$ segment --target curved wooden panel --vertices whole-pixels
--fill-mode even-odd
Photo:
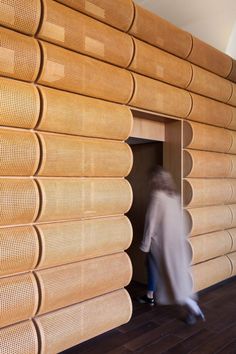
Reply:
[[[233,106],[236,106],[236,85],[235,83],[231,83],[232,87],[232,94],[228,102],[227,103]]]
[[[195,37],[192,37],[193,43],[191,53],[187,56],[187,60],[216,74],[225,78],[228,76],[231,71],[232,67],[232,58],[224,53],[206,43]]]
[[[132,167],[133,158],[131,149],[128,144],[122,142],[108,141],[100,139],[92,139],[68,136],[49,134],[44,134],[40,133],[39,135],[42,146],[42,162],[37,175],[44,176],[68,176],[73,177],[77,176],[104,177],[122,177],[128,175]]]
[[[215,284],[226,279],[231,276],[232,271],[232,267],[230,262],[227,256],[222,256],[193,266],[192,269],[194,284],[194,291],[199,291]]]
[[[183,197],[185,206],[192,207],[197,207],[213,205],[228,203],[236,202],[236,195],[232,196],[232,192],[231,181],[227,179],[210,179],[194,178],[190,178],[183,181]],[[231,198],[234,197],[234,200]]]
[[[163,19],[155,14],[135,4],[135,18],[129,33],[142,40],[176,55],[182,58],[186,58],[189,54],[191,50],[192,44],[192,36],[188,33],[176,27],[167,21]]]
[[[194,264],[206,261],[210,259],[224,255],[230,252],[231,247],[232,243],[231,237],[227,231],[217,231],[219,232],[210,233],[190,238],[189,241],[191,245],[192,249],[193,258],[192,259],[192,264]]]
[[[190,113],[187,118],[187,119],[199,122],[217,126],[222,127],[229,127],[229,129],[234,129],[230,127],[232,119],[232,107],[223,103],[198,95],[190,93],[193,102],[192,109]]]
[[[35,277],[30,273],[19,275],[11,277],[0,278],[1,298],[1,308],[0,327],[2,327],[24,320],[28,319],[34,316],[36,312],[38,305],[38,289]]]
[[[4,354],[12,354],[10,353],[19,354],[38,354],[39,350],[38,345],[38,338],[36,330],[34,325],[32,321],[26,321],[21,323],[6,327],[7,328],[0,329],[0,339],[1,337],[0,346],[0,352]]]
[[[199,150],[218,152],[222,152],[223,153],[228,152],[233,153],[233,148],[232,148],[234,132],[228,130],[215,127],[204,124],[188,121],[183,121],[183,148],[189,148]],[[235,134],[235,152],[236,150],[236,132]]]
[[[123,216],[117,216],[119,217],[102,218],[70,222],[36,225],[41,237],[42,249],[41,259],[38,268],[45,268],[68,263],[77,262],[83,260],[115,253],[121,252],[130,246],[132,239],[132,227],[130,222],[127,217]]]
[[[230,135],[231,139],[230,138],[231,142],[231,145],[228,151],[228,153],[232,154],[236,154],[236,132],[231,130],[227,130],[227,131]]]
[[[232,81],[235,82],[236,82],[236,60],[234,59],[232,59],[233,64],[232,67],[231,71],[227,78],[227,79]]]
[[[183,150],[183,176],[186,177],[209,177],[207,178],[214,177],[227,177],[232,176],[232,168],[231,159],[232,155],[228,155],[219,153],[209,152],[194,150]]]
[[[0,55],[1,59],[0,68],[0,75],[18,79],[26,81],[34,81],[38,75],[40,63],[40,49],[38,44],[36,40],[27,36],[20,34],[2,27],[0,30]]]
[[[236,228],[234,228],[226,230],[229,234],[231,238],[232,242],[232,244],[230,252],[236,251]]]
[[[227,80],[219,76],[201,68],[195,65],[192,65],[192,73],[193,71],[192,79],[190,83],[187,88],[189,90],[198,94],[218,100],[227,103],[232,95],[232,84]]]
[[[97,179],[87,178],[79,178],[59,179],[38,179],[43,198],[42,203],[42,209],[38,221],[68,220],[82,218],[88,218],[98,216],[123,214],[129,210],[132,202],[132,189],[128,182],[124,179],[105,179],[101,178]]]
[[[133,91],[133,81],[130,73],[123,69],[113,66],[83,55],[78,54],[45,42],[40,42],[42,46],[44,63],[38,82],[44,85],[90,96],[109,100],[120,103],[128,103]]]
[[[47,314],[41,316],[35,319],[40,331],[40,335],[43,344],[42,349],[42,354],[54,353],[58,353],[66,349],[107,331],[119,326],[129,321],[132,313],[132,304],[129,296],[126,290],[120,290],[104,295],[87,301]]]
[[[155,79],[159,80],[184,88],[186,88],[191,80],[192,74],[191,64],[179,58],[164,51],[134,38],[135,48],[134,57],[129,67],[129,69],[133,71]]]
[[[232,221],[233,219],[231,211],[229,207],[230,206],[222,205],[220,206],[213,206],[189,209],[185,211],[189,226],[190,230],[190,236],[195,236],[195,235],[208,233],[221,230],[232,227]]]
[[[38,261],[39,257],[39,243],[37,234],[35,230],[32,226],[27,226],[23,227],[19,227],[1,228],[0,231],[1,258],[0,267],[0,276],[12,274],[20,272],[24,272],[33,269],[36,265]]]
[[[29,84],[18,81],[5,78],[0,78],[0,90],[1,100],[0,121],[0,125],[7,126],[23,128],[33,128],[36,124],[38,120],[39,116],[40,108],[40,102],[38,90],[36,89],[34,85]]]
[[[128,285],[131,279],[132,273],[132,267],[131,262],[127,254],[123,252],[122,253],[106,256],[67,265],[39,271],[35,272],[39,281],[42,297],[40,308],[38,313],[42,314],[101,295],[124,287]]]
[[[59,4],[51,0],[44,0],[44,16],[42,26],[38,35],[39,38],[78,52],[106,61],[122,67],[127,67],[132,59],[134,48],[132,38],[128,35],[102,23],[69,8]]]
[[[25,132],[21,131],[13,130],[0,129],[0,135],[1,147],[0,156],[1,164],[0,175],[3,176],[29,176],[34,174],[38,168],[40,155],[40,149],[38,140],[35,134],[31,132]]]
[[[236,130],[236,107],[227,106],[230,107],[231,111],[232,118],[231,121],[227,127],[229,129]]]
[[[231,253],[227,255],[227,256],[231,263],[232,267],[232,271],[231,276],[235,276],[236,274],[236,252],[232,253]]]
[[[228,205],[228,206],[231,212],[232,216],[232,221],[230,226],[228,227],[236,227],[236,204],[232,204]]]
[[[58,0],[58,2],[62,3],[71,7],[103,22],[113,26],[126,32],[130,27],[134,17],[134,8],[133,4],[131,0],[118,0],[114,1],[106,0],[91,0],[87,1],[81,0]]]
[[[38,189],[36,184],[33,180],[29,179],[16,179],[0,178],[0,194],[1,212],[0,225],[16,224],[20,224],[29,223],[33,222],[36,217],[38,213],[39,207],[39,194]]]
[[[38,27],[40,19],[41,13],[41,5],[40,0],[10,0],[6,1],[0,1],[0,24],[4,26],[30,35],[34,35]]]
[[[129,104],[135,107],[142,108],[161,113],[178,117],[184,118],[188,116],[191,109],[192,102],[190,94],[186,91],[172,86],[137,74],[132,73],[135,81],[135,87],[134,94]]]

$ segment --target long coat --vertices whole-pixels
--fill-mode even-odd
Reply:
[[[156,191],[152,193],[150,202],[146,214],[145,221],[144,236],[140,248],[144,252],[151,252],[155,261],[157,276],[157,288],[156,299],[159,304],[184,304],[186,297],[193,297],[192,290],[192,281],[189,271],[190,257],[187,246],[185,227],[179,199],[176,195],[172,196],[162,191]]]

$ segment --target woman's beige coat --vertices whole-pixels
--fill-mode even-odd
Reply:
[[[156,191],[152,193],[150,203],[146,213],[144,235],[140,248],[144,252],[151,252],[156,264],[157,278],[157,287],[156,300],[161,304],[184,304],[186,297],[192,297],[192,283],[189,268],[190,260],[187,245],[186,235],[181,206],[177,196],[170,196],[166,193],[162,191]]]

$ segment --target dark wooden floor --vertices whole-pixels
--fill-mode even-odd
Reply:
[[[177,354],[236,354],[236,277],[231,279],[200,294],[200,304],[206,316],[207,322],[199,322],[193,326],[188,326],[180,320],[179,313],[176,308],[157,306],[153,308],[147,305],[140,304],[135,301],[136,296],[144,293],[144,287],[137,284],[132,284],[128,289],[133,299],[134,311],[132,319],[129,323],[81,344],[62,353],[67,354],[130,354],[135,353],[156,354],[160,353]]]

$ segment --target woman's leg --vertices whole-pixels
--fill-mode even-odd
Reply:
[[[149,252],[147,255],[147,276],[148,280],[147,289],[147,297],[149,298],[153,298],[154,296],[154,292],[156,292],[157,288],[157,271],[155,261],[151,253]]]

